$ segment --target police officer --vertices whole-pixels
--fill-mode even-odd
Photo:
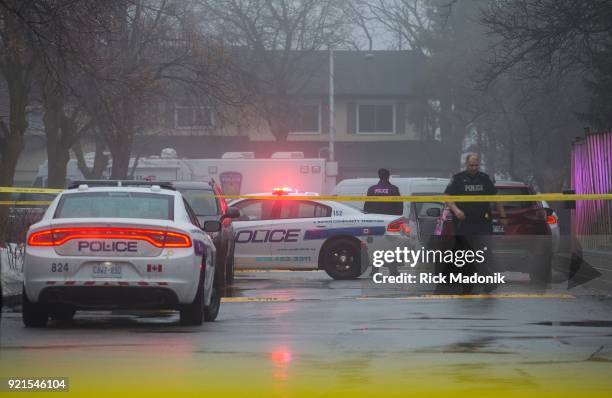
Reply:
[[[368,188],[367,196],[400,196],[399,188],[389,182],[390,174],[389,170],[382,168],[378,170],[379,182],[375,185]],[[369,201],[364,203],[364,212],[369,213],[395,215],[399,216],[403,214],[403,202],[371,202]],[[397,264],[389,263],[387,265],[391,275],[399,275]],[[375,268],[372,266],[371,276],[375,273]]]
[[[390,174],[389,170],[382,168],[378,170],[379,182],[375,185],[368,187],[367,196],[400,196],[399,188],[389,182]],[[364,203],[364,211],[367,213],[385,214],[394,215],[403,215],[403,206],[402,202],[371,202],[369,201]]]
[[[492,234],[492,219],[489,202],[449,202],[446,203],[454,215],[455,231],[457,244],[456,248],[463,249],[482,250],[488,241],[486,237]],[[469,153],[465,160],[466,169],[454,175],[446,189],[444,194],[453,195],[497,195],[497,190],[489,176],[479,171],[480,165],[478,155]],[[502,224],[506,225],[506,215],[502,202],[496,202],[496,206],[500,216]],[[477,267],[484,276],[490,272],[485,262]],[[472,274],[475,269],[464,265],[464,272]],[[487,285],[484,290],[493,291],[497,286]],[[485,258],[491,255],[490,251]]]

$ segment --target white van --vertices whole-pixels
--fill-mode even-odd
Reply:
[[[429,237],[433,235],[438,217],[442,211],[444,204],[441,202],[430,203],[412,202],[403,202],[403,216],[408,220],[410,241],[415,248],[419,248],[426,245]],[[402,196],[431,195],[442,195],[449,182],[449,178],[417,177],[402,177],[392,176],[389,181],[398,187]],[[379,178],[354,178],[340,181],[332,191],[332,195],[339,196],[365,196],[369,187],[378,183]],[[345,202],[348,204],[363,211],[364,202]]]

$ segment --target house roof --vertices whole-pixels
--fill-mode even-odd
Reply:
[[[412,51],[334,51],[334,83],[335,95],[340,96],[404,96],[415,97],[422,96],[428,81],[426,61],[419,53]],[[318,61],[324,63],[324,68],[312,77],[312,81],[304,87],[303,94],[329,94],[329,51],[320,51],[308,55],[307,57],[318,58]]]
[[[415,51],[352,51],[340,50],[334,52],[334,84],[336,96],[403,97],[420,97],[425,95],[425,91],[429,84],[427,61],[423,55]],[[233,53],[240,64],[250,72],[260,77],[264,89],[274,91],[274,84],[286,83],[290,94],[304,96],[324,96],[329,94],[329,51],[292,51],[288,53],[277,51],[265,53],[265,60],[258,54],[242,49],[234,49]],[[292,75],[287,76],[287,82],[282,82],[286,75],[281,70],[290,70]]]

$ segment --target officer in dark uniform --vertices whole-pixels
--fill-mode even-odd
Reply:
[[[487,244],[487,236],[492,234],[492,219],[489,202],[446,202],[453,213],[454,217],[456,240],[456,249],[482,250]],[[479,157],[474,154],[469,154],[465,160],[466,170],[454,175],[446,189],[444,194],[453,195],[497,195],[497,190],[488,175],[479,171]],[[470,275],[477,271],[482,275],[486,275],[490,272],[485,262],[476,267],[464,266],[462,272]],[[502,202],[496,202],[497,209],[501,217],[501,223],[506,224],[506,215]],[[494,290],[496,286],[486,285],[485,290],[490,291]],[[490,257],[491,252],[487,252],[485,258]]]
[[[378,169],[379,182],[375,185],[368,187],[367,196],[400,196],[399,188],[389,182],[390,174],[389,170],[385,169]],[[394,215],[403,215],[403,202],[368,202],[370,201],[364,203],[364,210],[366,213],[370,213]]]
[[[375,185],[368,187],[367,196],[400,196],[399,188],[389,182],[390,174],[389,170],[382,168],[378,170],[379,182]],[[401,216],[403,213],[403,202],[371,202],[369,201],[364,203],[364,212],[369,213],[396,215]],[[386,265],[388,266],[390,275],[399,275],[397,264],[390,263]],[[371,276],[375,273],[376,269],[372,267]]]

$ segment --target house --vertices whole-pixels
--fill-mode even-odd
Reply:
[[[395,174],[410,176],[446,176],[458,166],[448,157],[440,156],[441,143],[435,139],[437,126],[432,110],[427,63],[423,56],[414,51],[334,51],[334,97],[335,157],[339,164],[339,178],[374,176],[378,168],[387,167]],[[219,157],[223,152],[244,151],[255,152],[257,157],[266,157],[276,151],[301,151],[308,157],[326,157],[328,153],[330,123],[329,100],[329,51],[313,51],[297,56],[296,77],[287,91],[286,100],[290,107],[292,129],[285,143],[276,143],[268,124],[260,115],[238,114],[228,123],[216,122],[215,114],[182,98],[164,106],[164,126],[156,136],[139,140],[149,147],[148,153],[157,153],[165,146],[173,146],[183,157]]]
[[[447,176],[458,167],[453,157],[443,156],[443,144],[436,139],[437,123],[432,107],[427,60],[415,51],[334,51],[334,94],[335,159],[338,163],[338,178],[375,176],[378,168],[386,167],[394,174],[405,176]],[[257,157],[265,158],[278,151],[301,151],[307,157],[328,157],[330,120],[329,103],[329,51],[314,51],[300,54],[296,59],[296,77],[287,91],[286,102],[291,106],[289,116],[292,130],[285,142],[277,144],[264,117],[256,112],[231,108],[223,114],[215,112],[188,95],[178,93],[160,105],[157,117],[149,120],[146,133],[136,137],[133,152],[139,156],[158,155],[163,147],[173,147],[180,157],[201,158],[218,158],[225,152],[254,152]],[[44,159],[44,135],[39,127],[26,133],[26,150],[22,153],[18,167],[16,184],[30,184],[39,165]],[[84,143],[86,151],[92,150],[92,145]],[[32,120],[31,126],[41,124]]]

